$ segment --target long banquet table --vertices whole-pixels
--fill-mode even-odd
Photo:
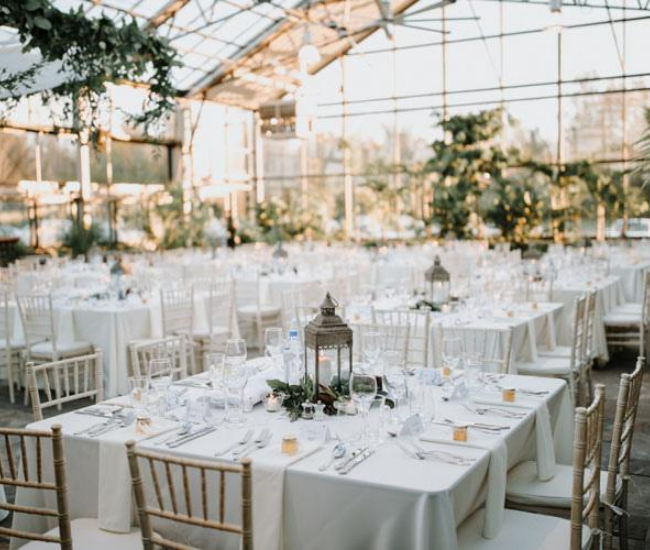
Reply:
[[[459,401],[436,402],[436,417],[466,421],[489,421],[512,426],[504,435],[483,435],[470,429],[469,442],[463,447],[451,446],[449,428],[429,425],[418,442],[429,450],[445,450],[476,459],[471,466],[415,460],[406,456],[392,438],[379,445],[373,455],[344,477],[331,470],[320,472],[319,467],[329,454],[332,444],[308,440],[315,429],[326,428],[342,437],[357,426],[355,418],[328,418],[322,423],[300,420],[293,424],[280,415],[268,413],[259,405],[248,417],[247,428],[268,426],[274,435],[269,446],[253,453],[253,507],[255,548],[263,550],[301,550],[333,548],[340,550],[403,548],[438,550],[457,550],[456,527],[490,496],[493,516],[498,519],[505,489],[505,471],[522,461],[549,454],[560,463],[571,464],[572,410],[567,386],[561,380],[508,376],[501,382],[515,387],[549,391],[545,398],[518,398],[517,409],[527,414],[521,419],[477,416],[467,411]],[[96,438],[73,434],[98,422],[98,418],[72,412],[29,425],[33,429],[46,429],[56,422],[63,426],[71,518],[96,517],[103,526],[114,530],[127,529],[133,514],[124,446],[126,440],[137,439],[134,426],[122,428]],[[165,436],[137,443],[145,449],[205,460],[218,460],[213,454],[239,439],[243,429],[220,425],[216,431],[174,450],[155,444]],[[161,523],[154,528],[177,541],[203,548],[238,549],[238,540],[229,535],[219,536],[191,527],[180,528]],[[290,460],[280,453],[281,437],[288,433],[298,434],[304,452]],[[237,520],[237,483],[228,481],[226,518]],[[29,530],[44,529],[46,519],[37,520],[16,514],[13,526]],[[41,495],[22,489],[17,492],[17,504],[44,504]],[[499,399],[499,394],[485,391],[475,395],[476,399]],[[186,390],[191,401],[207,390],[191,387]],[[552,432],[552,442],[541,444],[540,434]],[[215,509],[218,490],[209,496],[211,509]],[[545,430],[544,420],[543,410],[547,410],[551,425]],[[198,487],[199,480],[191,478],[192,487]],[[11,548],[18,548],[21,542],[14,540]],[[111,402],[125,404],[126,397]],[[439,397],[440,388],[433,387],[433,392]],[[193,491],[193,497],[200,498],[200,491]]]

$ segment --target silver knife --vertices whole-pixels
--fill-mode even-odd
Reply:
[[[195,432],[188,434],[177,439],[171,442],[166,444],[166,447],[171,448],[176,448],[184,444],[216,431],[216,428],[212,427],[205,427]]]
[[[368,450],[368,447],[360,447],[351,453],[348,457],[344,459],[339,463],[335,464],[334,469],[336,470],[340,470],[344,468],[351,462],[356,458],[367,450]]]
[[[216,457],[224,455],[232,451],[239,446],[243,446],[247,444],[254,435],[254,429],[248,429],[244,435],[237,441],[223,450],[215,453]]]
[[[339,471],[339,475],[344,475],[350,472],[351,470],[371,456],[375,451],[369,448],[355,458]]]

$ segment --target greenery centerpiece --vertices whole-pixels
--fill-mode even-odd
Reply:
[[[66,75],[63,81],[52,89],[40,92],[45,100],[53,99],[63,105],[65,115],[71,115],[74,130],[88,130],[94,139],[100,134],[100,108],[106,97],[108,83],[134,82],[146,86],[149,92],[140,110],[129,118],[134,125],[142,125],[146,133],[151,126],[161,120],[174,108],[177,92],[172,83],[172,68],[178,65],[176,52],[165,39],[155,34],[155,30],[140,28],[134,18],[118,24],[104,15],[94,18],[87,17],[82,6],[65,12],[55,7],[50,0],[0,0],[0,20],[2,25],[15,30],[25,52],[39,51],[41,60],[15,73],[0,72],[0,88],[9,91],[1,102],[13,106],[27,90],[38,87],[37,78],[41,70],[53,63],[60,64],[59,75]]]

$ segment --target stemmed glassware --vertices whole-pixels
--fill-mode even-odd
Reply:
[[[442,356],[443,366],[447,367],[453,372],[454,369],[458,368],[463,352],[463,347],[462,340],[458,337],[444,337],[443,342]]]
[[[278,366],[280,357],[282,356],[283,338],[283,332],[281,328],[272,327],[266,329],[264,334],[265,346],[265,352],[266,356],[271,358],[273,366]]]
[[[394,410],[399,418],[401,410],[400,407],[407,393],[406,371],[405,371],[401,354],[396,351],[387,351],[383,353],[382,358],[384,364],[385,372],[384,378],[386,382],[387,386],[390,391],[390,395],[394,402]]]
[[[364,421],[364,438],[368,441],[370,428],[369,423],[369,415],[370,407],[377,393],[377,381],[375,375],[353,372],[350,377],[349,384],[350,394],[357,408],[362,414]]]
[[[362,349],[365,361],[369,364],[369,371],[375,372],[377,364],[382,352],[382,338],[379,332],[370,331],[363,334],[362,345]]]
[[[247,352],[245,340],[241,339],[229,339],[226,344],[225,353],[224,380],[228,392],[235,396],[237,405],[233,406],[230,400],[230,395],[226,396],[225,402],[226,412],[226,418],[230,423],[239,424],[243,423],[244,396],[243,393],[247,382],[248,376],[246,364]]]
[[[210,377],[211,386],[213,391],[218,391],[224,387],[225,365],[225,354],[221,352],[212,352],[207,354],[207,364]]]

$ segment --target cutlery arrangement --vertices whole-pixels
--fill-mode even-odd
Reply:
[[[436,450],[428,450],[424,449],[412,441],[408,441],[411,447],[410,448],[401,440],[397,440],[397,443],[401,450],[410,458],[418,460],[433,460],[453,465],[468,466],[474,463],[475,459],[452,453],[446,451]]]
[[[345,466],[344,466],[338,470],[339,475],[346,475],[354,468],[374,454],[375,450],[370,448],[367,448],[350,461],[347,462]]]
[[[211,426],[205,426],[194,431],[191,431],[172,440],[164,444],[169,448],[177,448],[189,442],[197,439],[216,431],[216,428]]]
[[[264,427],[256,437],[253,437],[252,441],[234,450],[233,453],[235,460],[239,460],[244,457],[248,456],[257,450],[264,448],[269,444],[272,437],[272,433],[268,427]]]
[[[134,413],[123,417],[112,417],[105,421],[91,426],[83,430],[74,433],[75,436],[82,435],[86,435],[89,437],[97,437],[118,429],[127,427],[134,423],[136,419]]]
[[[254,429],[249,429],[244,433],[240,439],[228,447],[222,450],[215,453],[214,456],[217,457],[223,456],[231,452],[235,452],[235,450],[246,445],[250,441],[254,434]]]
[[[333,465],[336,460],[343,458],[347,451],[346,446],[343,442],[339,442],[332,448],[331,455],[324,463],[319,466],[319,471],[323,472],[329,469]]]
[[[463,403],[464,408],[474,414],[481,416],[492,414],[494,415],[512,419],[522,419],[528,414],[525,412],[516,411],[506,408],[487,406],[483,407],[475,406],[473,407],[466,403]]]

